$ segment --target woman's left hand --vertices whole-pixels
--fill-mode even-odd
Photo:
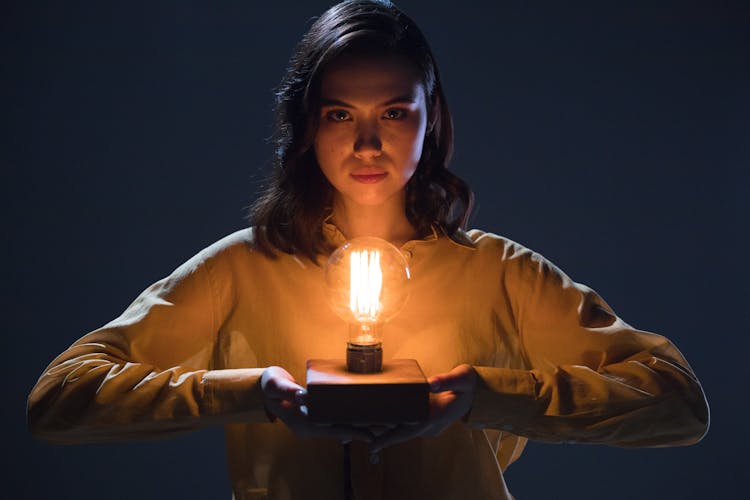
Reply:
[[[410,425],[400,425],[378,436],[370,445],[370,452],[375,455],[383,448],[421,436],[437,436],[457,420],[467,414],[471,408],[476,384],[477,375],[473,367],[467,364],[461,364],[449,372],[429,377],[428,382],[430,386],[430,413],[429,420],[423,423]]]

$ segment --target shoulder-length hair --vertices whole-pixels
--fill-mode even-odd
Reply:
[[[406,186],[406,216],[420,235],[428,234],[433,225],[453,239],[465,225],[472,206],[473,194],[466,183],[447,169],[453,150],[453,125],[434,56],[424,36],[415,23],[387,0],[347,0],[332,7],[315,20],[294,51],[288,68],[276,92],[275,149],[273,172],[260,196],[250,208],[250,221],[256,227],[258,248],[272,257],[278,251],[306,256],[315,263],[316,255],[330,251],[322,233],[323,222],[332,204],[333,188],[323,174],[317,162],[313,146],[319,118],[321,77],[327,66],[341,54],[397,54],[404,56],[419,69],[426,96],[428,124],[421,158],[414,174]]]

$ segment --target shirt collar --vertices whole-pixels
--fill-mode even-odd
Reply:
[[[343,245],[348,240],[337,226],[332,221],[333,214],[331,213],[326,216],[323,222],[322,232],[325,239],[335,247]],[[431,226],[431,233],[422,238],[408,241],[403,245],[403,249],[417,243],[425,243],[434,242],[443,237],[448,238],[444,231],[438,225],[433,223]],[[475,248],[474,244],[464,231],[459,231],[454,237],[449,239],[460,246],[466,247],[471,249]]]
[[[347,240],[343,233],[342,233],[338,227],[333,224],[332,219],[332,212],[324,218],[322,230],[324,238],[335,247],[338,247],[344,244]]]

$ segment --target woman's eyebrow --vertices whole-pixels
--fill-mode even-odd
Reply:
[[[416,102],[416,97],[412,94],[408,94],[406,95],[398,96],[382,104],[384,105],[401,104],[411,104]]]
[[[380,104],[380,106],[384,106],[396,104],[411,104],[416,102],[416,97],[410,93],[392,98]],[[341,100],[325,97],[321,99],[321,107],[328,107],[333,106],[345,108],[355,108],[356,106]]]
[[[321,101],[321,106],[324,107],[333,106],[345,108],[353,108],[354,106],[338,99],[322,98]]]

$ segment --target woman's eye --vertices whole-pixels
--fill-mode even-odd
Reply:
[[[404,118],[406,114],[405,110],[397,108],[392,108],[394,109],[389,109],[385,112],[384,116],[386,119],[393,120],[398,120]]]
[[[350,115],[347,111],[343,110],[333,110],[326,113],[327,119],[333,122],[341,122],[346,121],[350,119]]]

